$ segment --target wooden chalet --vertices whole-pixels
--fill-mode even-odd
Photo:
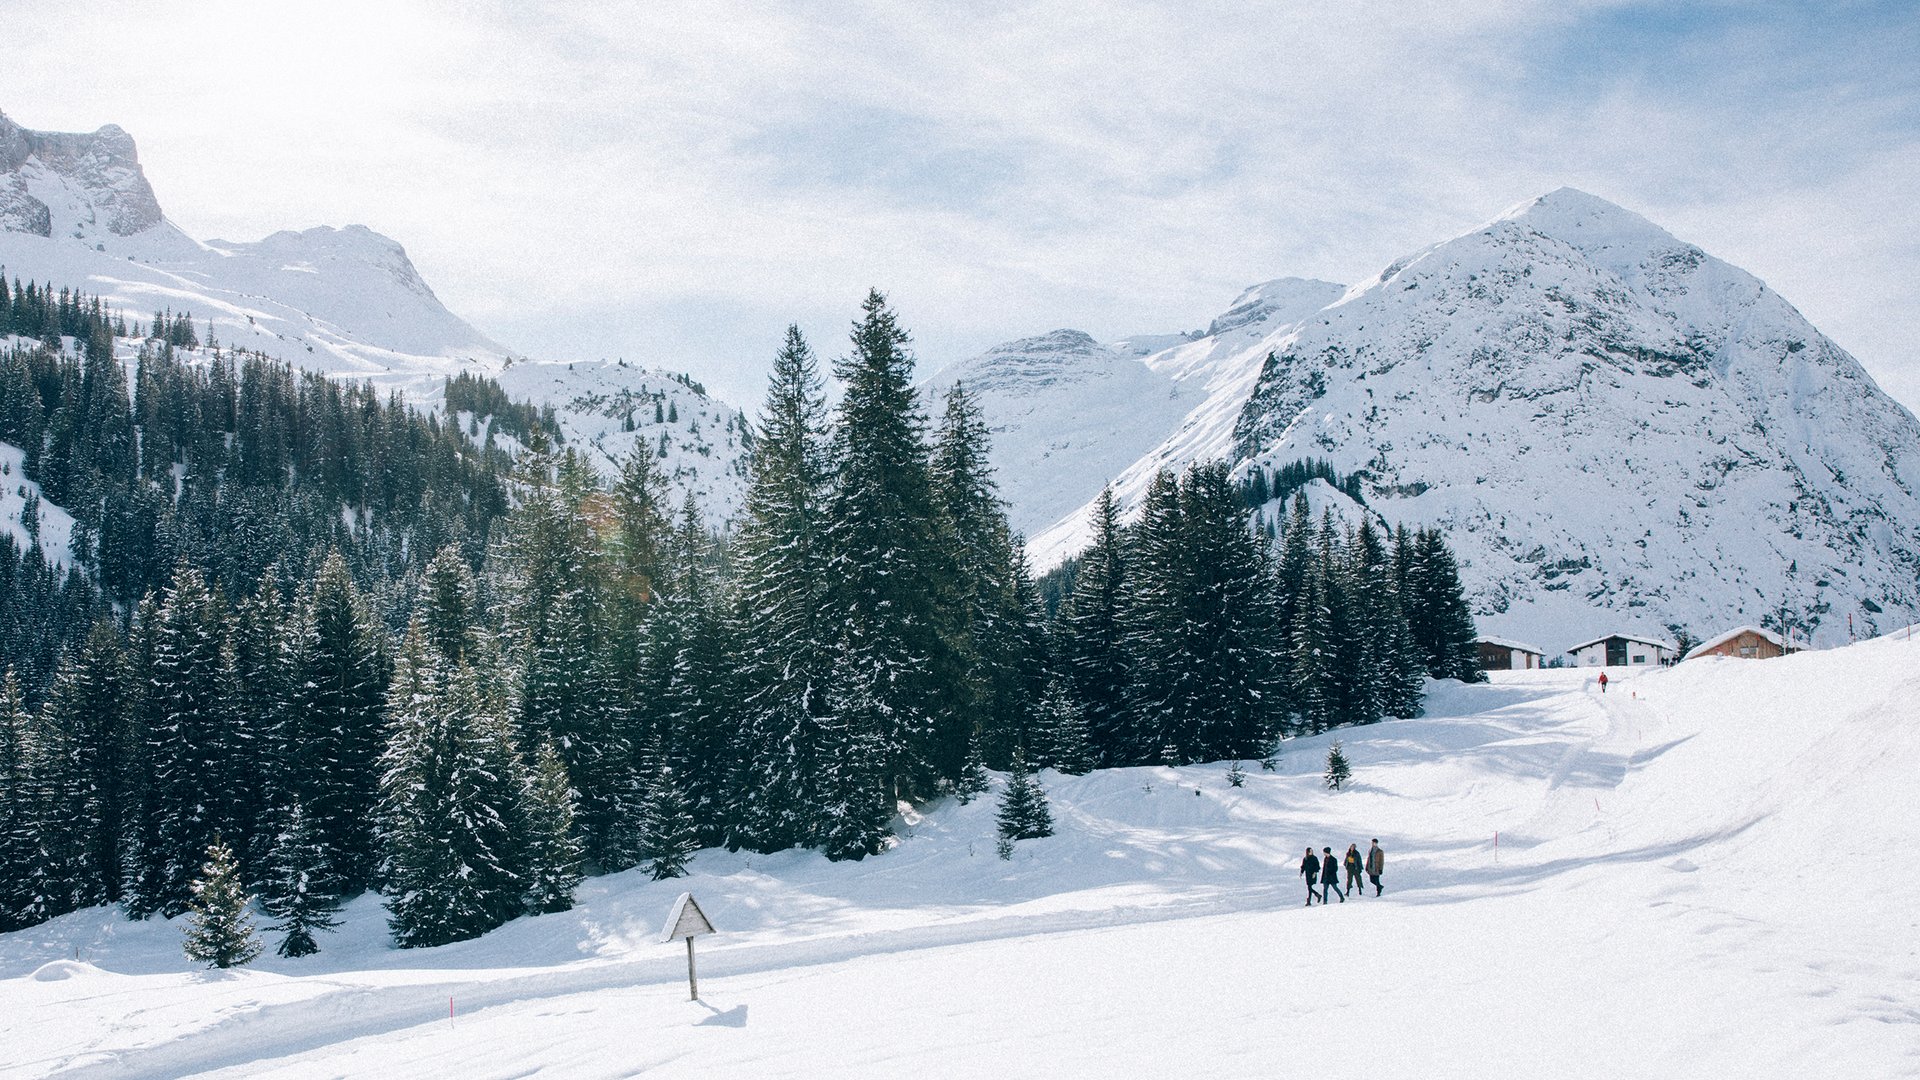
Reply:
[[[1721,656],[1752,659],[1775,658],[1798,650],[1797,644],[1782,636],[1756,626],[1744,625],[1730,630],[1691,649],[1684,658],[1689,660],[1705,656]]]
[[[1482,636],[1475,639],[1478,663],[1481,670],[1524,670],[1537,669],[1544,666],[1544,653],[1538,647],[1519,641],[1491,636]]]

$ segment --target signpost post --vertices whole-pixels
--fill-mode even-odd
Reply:
[[[672,907],[668,916],[662,938],[663,942],[684,938],[686,942],[690,996],[690,1000],[698,1000],[697,982],[695,964],[694,937],[717,932],[689,892],[681,894]]]

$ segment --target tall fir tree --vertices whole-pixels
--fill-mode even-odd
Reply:
[[[391,931],[400,947],[430,946],[476,937],[522,912],[525,898],[524,859],[517,830],[525,782],[503,703],[467,665],[449,666],[425,641],[425,631],[416,620],[401,652],[388,702],[390,739],[383,755],[378,816]]]
[[[943,548],[929,471],[923,419],[913,384],[909,339],[879,291],[872,291],[853,330],[851,354],[836,366],[846,391],[839,404],[834,449],[838,475],[829,512],[829,576],[838,647],[847,662],[837,665],[834,712],[839,722],[873,734],[884,754],[886,783],[896,796],[931,796],[940,780],[956,775],[964,758],[968,733],[955,710],[953,692],[961,680],[950,611],[941,605],[950,581],[949,554]]]
[[[1139,518],[1128,537],[1128,562],[1131,586],[1123,614],[1123,639],[1128,660],[1127,719],[1119,764],[1181,761],[1179,703],[1173,692],[1180,678],[1178,640],[1182,632],[1181,579],[1186,570],[1178,481],[1172,472],[1161,469],[1149,484]]]
[[[297,958],[320,951],[315,932],[335,929],[338,902],[325,885],[331,877],[326,871],[327,851],[301,806],[296,802],[284,814],[285,825],[275,838],[268,857],[261,901],[266,912],[278,920],[270,929],[284,935],[276,950],[282,957]]]
[[[11,931],[28,925],[36,842],[30,772],[32,714],[28,711],[20,681],[10,668],[0,678],[0,931]]]
[[[797,327],[790,326],[774,365],[750,457],[745,519],[735,543],[743,703],[743,773],[734,786],[744,800],[736,836],[741,845],[766,852],[811,842],[820,804],[819,773],[832,645],[828,626],[825,514],[830,468],[824,386],[812,353]]]
[[[526,744],[551,736],[579,795],[579,820],[589,859],[598,866],[622,865],[621,818],[631,807],[624,801],[633,788],[633,753],[620,711],[612,702],[599,640],[603,604],[597,543],[588,510],[598,483],[586,462],[570,450],[564,454],[534,453],[523,469],[524,499],[509,519],[506,540],[493,559],[498,593],[506,598],[504,622],[511,655],[518,664],[520,691],[517,736]]]
[[[1422,530],[1414,537],[1412,560],[1407,572],[1407,590],[1417,605],[1421,616],[1413,622],[1412,633],[1426,660],[1427,673],[1435,678],[1456,679],[1465,682],[1485,681],[1485,674],[1479,669],[1474,641],[1477,633],[1458,573],[1457,562],[1439,530]]]
[[[698,846],[694,820],[672,765],[664,765],[655,773],[644,804],[642,841],[644,864],[654,881],[683,876]]]
[[[1033,725],[1032,760],[1037,767],[1054,769],[1072,775],[1088,773],[1093,766],[1084,709],[1072,697],[1062,679],[1048,681],[1045,691],[1035,706],[1036,714]]]
[[[152,613],[140,753],[145,772],[144,803],[138,820],[140,860],[128,906],[137,915],[157,911],[170,916],[184,912],[191,897],[193,879],[215,837],[217,815],[230,792],[251,779],[230,770],[228,700],[222,692],[222,647],[226,636],[223,610],[198,571],[183,564]]]
[[[1097,765],[1116,765],[1130,760],[1131,748],[1127,737],[1129,665],[1124,639],[1124,613],[1131,584],[1126,571],[1126,548],[1121,538],[1116,505],[1110,488],[1103,488],[1095,503],[1092,516],[1093,542],[1082,556],[1073,590],[1062,606],[1058,647],[1059,662],[1085,715],[1091,752]]]
[[[380,631],[341,554],[332,552],[302,594],[292,650],[292,689],[287,719],[289,754],[287,795],[305,808],[317,836],[327,851],[325,888],[337,894],[347,895],[372,883],[376,852],[370,824],[378,786],[378,759],[383,731],[387,659]]]
[[[526,792],[522,801],[526,855],[528,909],[535,913],[550,913],[570,910],[582,873],[583,848],[574,833],[576,797],[562,760],[549,739],[540,741],[528,771]]]

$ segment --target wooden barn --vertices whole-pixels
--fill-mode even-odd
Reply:
[[[1514,640],[1490,636],[1483,636],[1475,639],[1479,668],[1483,670],[1522,670],[1537,669],[1543,667],[1544,653],[1538,647]]]
[[[1677,646],[1671,642],[1628,634],[1613,634],[1570,647],[1567,651],[1575,667],[1623,667],[1656,666],[1670,663],[1677,659]]]
[[[1798,650],[1795,644],[1782,636],[1756,626],[1746,625],[1730,630],[1691,649],[1684,658],[1688,660],[1704,656],[1722,656],[1755,659],[1775,658]]]

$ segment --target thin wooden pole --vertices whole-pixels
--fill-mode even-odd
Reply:
[[[696,971],[695,967],[694,938],[690,934],[686,939],[690,993],[690,1000],[698,1000]]]

